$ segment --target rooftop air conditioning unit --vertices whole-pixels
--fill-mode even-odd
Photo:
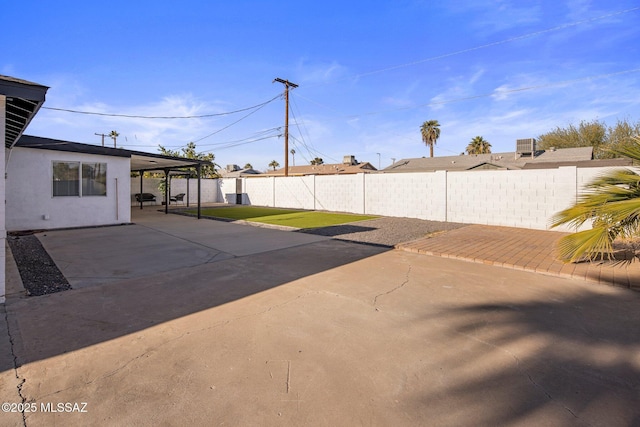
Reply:
[[[355,165],[358,163],[354,155],[346,155],[344,156],[343,157],[343,164],[348,165]]]
[[[525,155],[529,155],[533,158],[536,152],[536,142],[535,138],[528,138],[526,139],[520,139],[516,140],[516,155],[524,156]]]

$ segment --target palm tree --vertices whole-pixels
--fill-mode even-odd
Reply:
[[[247,163],[244,165],[244,169],[253,169],[253,165],[252,167],[251,163]]]
[[[296,153],[295,149],[291,149],[290,152],[292,156],[292,161],[294,167],[295,165],[295,153]]]
[[[491,144],[481,136],[476,136],[470,142],[466,149],[467,154],[471,155],[474,154],[487,154],[491,153]]]
[[[274,172],[280,165],[276,160],[272,160],[268,165],[268,166],[273,168]]]
[[[640,174],[630,169],[617,169],[606,173],[594,180],[586,186],[586,192],[580,196],[574,205],[556,214],[552,219],[552,227],[556,227],[564,224],[578,227],[591,221],[591,229],[581,231],[565,236],[560,239],[558,246],[559,257],[566,262],[573,262],[583,259],[593,260],[602,255],[606,255],[613,259],[613,242],[618,237],[637,237],[640,233]],[[640,137],[635,137],[632,144],[611,151],[616,154],[628,157],[635,162],[640,162]]]
[[[311,165],[320,165],[324,164],[324,162],[322,158],[317,157],[313,159],[310,162]]]
[[[114,142],[114,148],[116,148],[116,140],[119,135],[118,131],[112,130],[109,134],[108,136],[112,138]]]
[[[426,145],[430,147],[430,157],[433,157],[434,152],[434,146],[437,140],[440,136],[440,123],[436,120],[428,120],[423,123],[421,127],[421,132],[422,140]]]

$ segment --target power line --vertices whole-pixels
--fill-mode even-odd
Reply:
[[[184,116],[155,116],[133,115],[110,113],[105,113],[84,111],[52,107],[40,107],[44,109],[73,113],[77,114],[92,115],[111,117],[131,118],[142,119],[191,119],[215,117],[233,114],[257,108],[260,108],[281,97],[283,95],[279,94],[278,95],[267,101],[253,106],[227,112],[198,115]]]
[[[265,103],[262,104],[249,113],[239,119],[224,127],[220,129],[201,138],[194,141],[192,142],[198,142],[203,140],[223,131],[224,130],[232,126],[245,119],[253,114],[257,112],[269,103],[280,97],[280,95],[278,95],[278,96]]]
[[[486,44],[456,51],[432,57],[414,61],[354,75],[340,79],[336,79],[329,82],[325,82],[307,85],[302,84],[301,87],[310,88],[336,82],[344,81],[381,73],[424,63],[482,49],[532,37],[542,34],[573,27],[607,18],[640,10],[640,6],[620,11],[610,13],[593,18],[573,22],[554,27],[541,30]]]

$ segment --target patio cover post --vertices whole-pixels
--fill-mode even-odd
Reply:
[[[168,214],[169,196],[169,190],[170,192],[169,183],[169,176],[170,170],[171,169],[168,168],[164,169],[165,175],[165,192],[164,196],[165,200],[165,214]]]
[[[186,188],[187,186],[186,193],[186,207],[189,207],[189,192],[190,194],[189,187],[189,182],[191,174],[190,170],[189,173],[189,175],[187,175],[187,183]]]
[[[201,168],[202,166],[199,162],[196,167],[197,175],[197,201],[198,205],[197,212],[197,218],[201,220]]]

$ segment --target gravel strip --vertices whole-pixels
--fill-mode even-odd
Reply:
[[[392,247],[400,243],[411,241],[438,232],[446,231],[466,226],[467,224],[424,220],[409,218],[382,217],[376,219],[335,226],[302,230],[298,232],[332,237],[336,239],[361,243]]]
[[[49,255],[43,247],[37,237],[33,235],[22,235],[18,236],[8,236],[7,240],[18,268],[24,288],[29,296],[37,296],[59,292],[71,289],[70,285]]]

